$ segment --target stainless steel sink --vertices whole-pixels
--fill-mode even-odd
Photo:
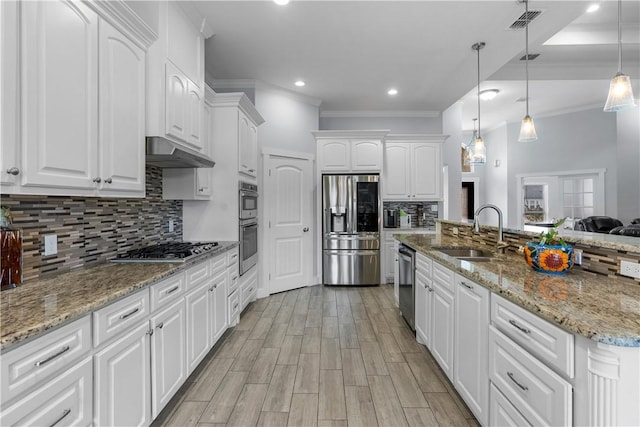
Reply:
[[[471,248],[433,248],[436,250],[450,256],[458,259],[471,261],[482,262],[490,261],[494,255],[492,252],[488,251]]]

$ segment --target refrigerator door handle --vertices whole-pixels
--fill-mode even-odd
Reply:
[[[324,250],[325,253],[330,255],[353,256],[360,256],[377,255],[381,254],[379,250]]]

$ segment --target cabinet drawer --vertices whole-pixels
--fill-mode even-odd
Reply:
[[[514,427],[531,426],[531,424],[527,421],[498,389],[492,383],[490,387],[489,422],[489,426],[502,427]]]
[[[433,264],[432,260],[423,255],[419,253],[416,253],[416,269],[424,275],[428,277],[432,277],[432,264]]]
[[[573,335],[565,331],[507,300],[495,294],[492,294],[491,307],[491,320],[493,325],[534,355],[570,378],[574,378],[574,339]]]
[[[231,295],[237,288],[238,290],[239,282],[239,276],[238,269],[236,268],[230,267],[227,269],[227,273],[229,277],[228,280],[229,285],[228,288],[228,295]]]
[[[241,289],[241,293],[242,307],[246,307],[248,303],[255,299],[257,292],[257,285],[255,280],[252,280],[242,286]]]
[[[224,270],[226,268],[227,264],[227,260],[226,255],[222,254],[217,256],[210,260],[210,270],[212,275],[214,275],[220,271]]]
[[[93,410],[93,377],[92,360],[89,356],[83,361],[60,375],[50,382],[38,388],[32,393],[2,411],[0,418],[0,426],[12,426],[16,425],[25,426],[88,426],[92,424]]]
[[[2,355],[1,362],[1,395],[3,403],[11,400],[28,389],[71,366],[73,362],[89,352],[91,348],[91,316],[86,316],[70,324],[62,327]]]
[[[186,285],[188,291],[194,289],[207,280],[210,276],[210,270],[211,264],[208,259],[195,265],[189,268],[186,272]]]
[[[237,246],[232,249],[230,249],[227,253],[227,266],[230,266],[238,263],[239,257],[239,249]]]
[[[150,287],[151,310],[152,312],[182,297],[185,292],[185,273],[180,273],[163,280],[151,286]]]
[[[559,426],[572,425],[572,389],[571,385],[539,361],[529,353],[491,325],[489,331],[489,378],[522,415],[534,425]]]
[[[228,298],[229,326],[234,326],[237,322],[240,310],[240,290],[237,290],[229,295]]]
[[[436,262],[432,262],[432,277],[435,283],[437,282],[453,294],[455,290],[454,285],[454,275],[453,271],[449,270],[448,268],[444,267]]]
[[[93,313],[93,330],[94,348],[116,336],[123,331],[136,324],[141,320],[147,317],[150,311],[150,300],[148,288],[143,290],[105,307]]]

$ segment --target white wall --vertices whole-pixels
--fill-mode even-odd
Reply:
[[[390,130],[390,133],[425,133],[442,134],[442,121],[440,117],[431,118],[421,117],[320,117],[320,130]]]
[[[483,170],[484,186],[482,183],[481,203],[489,203],[497,206],[502,210],[504,225],[506,226],[509,215],[508,190],[508,173],[509,165],[507,153],[508,147],[507,127],[506,123],[490,131],[482,133],[487,150],[487,160],[485,164],[475,168]],[[498,225],[498,216],[493,210],[484,210],[481,215],[481,223],[496,226]],[[496,161],[500,163],[496,167]]]
[[[456,103],[443,112],[442,117],[442,133],[449,136],[443,146],[443,163],[448,166],[448,181],[449,185],[443,189],[443,195],[447,200],[447,204],[443,207],[441,218],[453,220],[460,220],[461,216],[461,180],[462,176],[460,155],[461,141],[463,141],[462,126],[462,103]]]
[[[618,156],[616,145],[616,115],[603,112],[600,108],[546,117],[534,118],[539,141],[527,143],[518,142],[520,122],[507,124],[508,197],[509,203],[508,209],[509,213],[507,224],[514,227],[518,224],[517,213],[517,189],[516,174],[550,172],[606,168],[605,179],[605,214],[614,217],[618,216],[617,165]],[[491,148],[487,147],[487,153]],[[636,177],[636,187],[638,182]]]
[[[640,217],[640,108],[636,108],[616,113],[617,134],[617,163],[618,167],[617,176],[617,185],[618,217],[624,224],[628,224],[632,220]]]

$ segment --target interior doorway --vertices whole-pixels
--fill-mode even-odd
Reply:
[[[479,204],[479,180],[476,176],[472,178],[463,178],[461,185],[461,221],[469,221],[473,220],[475,211]]]

